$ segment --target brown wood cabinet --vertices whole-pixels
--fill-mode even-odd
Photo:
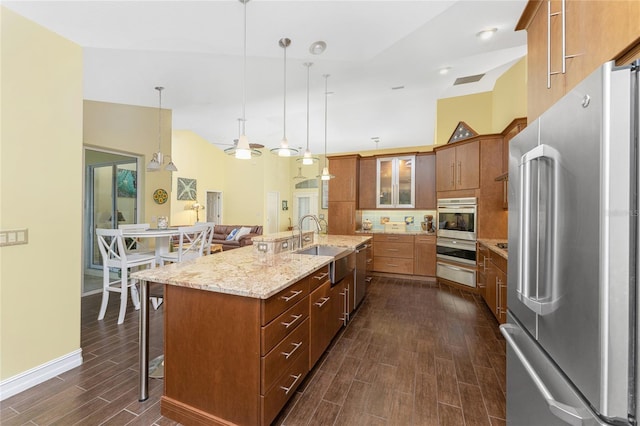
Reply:
[[[527,30],[528,39],[527,102],[529,123],[539,116],[547,109],[603,63],[618,58],[628,64],[640,51],[636,49],[635,54],[625,55],[639,43],[640,11],[637,0],[601,1],[576,1],[554,0],[547,2],[530,0],[525,9],[517,25],[515,30]],[[562,32],[563,20],[565,25],[565,38]]]
[[[435,235],[416,235],[414,238],[414,275],[427,276],[436,276],[436,239]]]
[[[377,176],[376,166],[377,162],[376,157],[364,157],[360,159],[358,188],[359,192],[358,204],[358,208],[362,210],[369,210],[376,209],[376,174]]]
[[[484,285],[484,292],[481,292],[487,305],[498,321],[501,324],[506,322],[507,303],[507,259],[496,253],[490,250],[483,244],[478,244],[478,270],[477,279],[478,287]],[[481,256],[483,260],[480,261]]]
[[[479,140],[481,152],[481,167],[480,174],[481,184],[477,199],[477,233],[479,238],[494,239],[506,238],[507,232],[508,212],[503,209],[504,191],[503,182],[495,180],[502,173],[503,145],[503,139],[501,134],[484,136]]]
[[[487,297],[485,295],[487,284],[487,265],[489,261],[489,249],[484,245],[478,242],[477,246],[477,250],[476,267],[477,265],[476,283],[478,291],[483,297]]]
[[[460,142],[453,144],[436,148],[436,185],[437,191],[445,191],[474,189],[479,187],[480,181],[480,148],[478,140],[468,142]]]
[[[436,154],[432,152],[430,153],[420,153],[416,155],[415,178],[415,209],[435,210],[437,206],[436,193]]]
[[[269,425],[296,391],[310,369],[342,326],[345,309],[345,289],[347,282],[331,287],[326,274],[327,268],[323,268],[266,300],[168,285],[165,290],[164,338],[165,366],[164,394],[161,400],[161,414],[183,424],[236,424]],[[329,297],[323,309],[322,303],[325,297]]]
[[[373,267],[374,271],[390,273],[405,274],[414,274],[414,235],[386,234],[374,234],[373,240],[374,242],[374,256]]]
[[[349,155],[347,156],[335,156],[329,157],[329,169],[331,174],[335,176],[333,179],[329,180],[329,201],[342,201],[357,202],[358,197],[359,155]]]
[[[328,208],[328,233],[334,235],[351,235],[355,233],[356,227],[356,212],[358,197],[359,155],[350,155],[346,156],[337,156],[329,158],[330,173],[336,176],[329,181]]]

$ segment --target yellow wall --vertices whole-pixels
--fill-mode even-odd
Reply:
[[[140,170],[146,170],[146,165],[158,148],[158,108],[126,105],[85,100],[84,105],[84,124],[83,137],[85,146],[95,148],[103,148],[134,156],[140,156]],[[175,195],[172,191],[172,172],[161,170],[152,172],[145,172],[140,174],[139,188],[144,188],[143,203],[141,207],[139,222],[155,225],[157,216],[170,216],[172,203],[175,199]],[[161,123],[162,140],[161,145],[161,151],[165,154],[171,153],[171,111],[163,109]],[[170,193],[169,201],[163,205],[159,205],[153,202],[153,192],[159,188],[163,188]],[[177,167],[181,170],[179,162],[175,160]]]
[[[492,125],[493,133],[499,133],[517,117],[527,117],[527,59],[525,56],[515,64],[500,77],[496,81],[493,92],[493,121]]]
[[[478,94],[440,99],[437,102],[436,135],[436,144],[446,144],[460,120],[464,122],[479,134],[486,134],[499,133],[516,118],[527,116],[527,108],[526,71],[527,59],[524,57],[497,79],[492,91]]]
[[[437,102],[436,133],[435,141],[437,145],[446,144],[460,121],[463,121],[478,134],[488,134],[492,133],[492,110],[493,96],[492,92],[484,92],[478,94],[440,99]]]
[[[5,229],[28,228],[28,245],[0,247],[0,376],[3,380],[78,350],[80,346],[80,317],[82,213],[82,116],[83,112],[82,63],[82,48],[0,6],[1,111],[0,116],[0,228]]]

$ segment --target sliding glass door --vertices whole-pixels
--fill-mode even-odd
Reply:
[[[84,244],[85,250],[84,257],[85,261],[83,287],[83,294],[90,294],[102,290],[102,261],[95,233],[96,228],[116,228],[122,224],[138,223],[138,158],[114,153],[85,149],[85,221]]]

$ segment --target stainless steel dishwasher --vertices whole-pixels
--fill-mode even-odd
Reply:
[[[355,279],[354,304],[354,307],[356,307],[360,304],[364,297],[366,293],[366,286],[367,250],[368,244],[362,244],[356,247],[356,256]]]

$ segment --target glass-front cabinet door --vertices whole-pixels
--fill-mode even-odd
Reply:
[[[415,204],[415,156],[402,156],[400,157],[386,157],[377,159],[377,208],[414,208]]]

